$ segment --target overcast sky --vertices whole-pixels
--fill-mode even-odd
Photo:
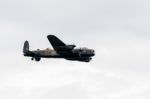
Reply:
[[[150,1],[146,0],[73,0],[4,0],[0,0],[0,77],[0,99],[150,99],[150,27]],[[22,52],[24,40],[29,40],[31,50],[36,49],[44,49],[48,47],[52,48],[46,37],[49,33],[57,36],[67,44],[75,44],[79,47],[86,47],[95,49],[96,55],[90,63],[77,62],[64,60],[65,59],[43,59],[39,62],[31,61],[31,58],[24,57]]]

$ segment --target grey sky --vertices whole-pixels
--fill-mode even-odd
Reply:
[[[22,1],[18,0],[0,0],[0,49],[0,61],[0,99],[51,99],[123,99],[150,99],[150,72],[149,74],[150,66],[150,33],[150,8],[148,0],[128,0],[124,1],[116,0],[57,0],[26,0]],[[38,63],[32,61],[28,58],[23,57],[22,52],[23,44],[25,40],[29,40],[31,49],[36,49],[38,48],[43,49],[51,46],[46,38],[47,34],[54,34],[67,43],[73,43],[80,47],[81,46],[86,46],[96,50],[96,55],[90,63],[74,62],[68,61],[61,59],[60,60],[54,59],[42,59],[42,61]]]

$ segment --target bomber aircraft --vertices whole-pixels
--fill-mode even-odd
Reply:
[[[76,48],[75,49],[76,45],[67,45],[58,38],[56,36],[52,35],[48,35],[47,37],[49,41],[54,49],[50,49],[48,48],[44,50],[37,49],[37,50],[30,51],[29,48],[29,42],[27,41],[25,41],[23,49],[23,52],[24,56],[31,57],[32,57],[31,60],[33,60],[37,61],[37,62],[41,60],[41,58],[63,58],[68,60],[77,61],[85,62],[89,62],[95,54],[94,50],[93,49],[83,48]]]

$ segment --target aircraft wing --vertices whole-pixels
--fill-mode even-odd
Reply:
[[[70,47],[68,46],[62,41],[60,39],[53,35],[48,35],[47,37],[52,46],[57,53],[61,54],[62,53],[66,53],[67,51],[67,53],[73,49],[68,48]]]

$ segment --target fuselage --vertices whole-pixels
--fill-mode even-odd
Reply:
[[[95,55],[94,50],[88,49],[82,48],[84,49],[79,48],[81,49],[74,49],[70,52],[69,53],[65,52],[61,52],[61,54],[57,53],[55,50],[47,48],[48,49],[43,50],[39,50],[38,48],[38,50],[34,50],[27,53],[24,53],[24,56],[34,57],[47,58],[64,58],[68,59],[66,58],[70,59],[68,58],[72,59],[70,58],[86,57],[90,57]]]

